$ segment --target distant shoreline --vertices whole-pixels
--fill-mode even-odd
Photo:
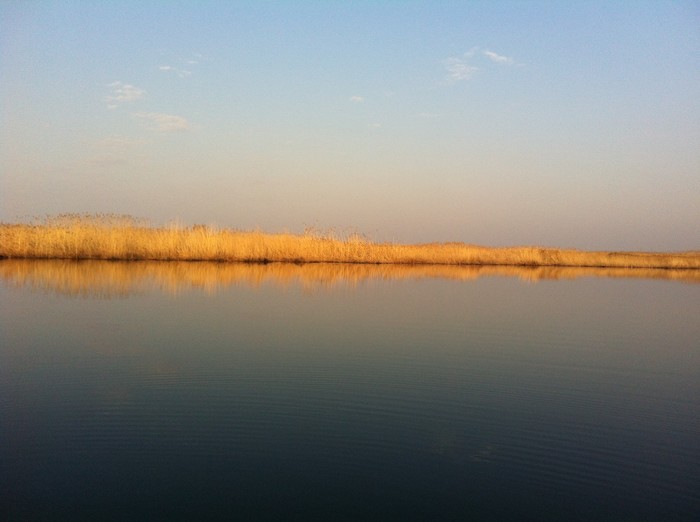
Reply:
[[[355,234],[341,239],[329,234],[308,233],[300,234],[229,230],[199,225],[191,227],[174,226],[150,227],[129,216],[93,215],[65,215],[45,220],[38,224],[0,224],[0,258],[144,261],[199,261],[265,263],[279,262],[292,263],[340,263],[363,264],[520,266],[618,268],[700,269],[700,251],[664,253],[642,252],[615,252],[533,247],[488,247],[458,243],[406,244],[373,242]]]

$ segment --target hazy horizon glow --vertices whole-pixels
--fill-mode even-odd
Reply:
[[[374,239],[407,242],[457,241],[494,246],[531,244],[590,249],[661,250],[700,250],[700,7],[697,2],[356,2],[349,4],[330,2],[25,2],[10,0],[0,5],[0,221],[20,221],[32,216],[70,212],[120,213],[162,222],[201,223],[233,228],[299,232],[309,226],[362,232]]]

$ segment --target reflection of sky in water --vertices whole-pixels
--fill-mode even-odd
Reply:
[[[443,279],[457,281],[467,281],[490,276],[513,277],[529,282],[586,278],[617,278],[673,280],[690,283],[700,283],[700,270],[547,267],[412,265],[333,264],[286,264],[282,263],[262,264],[191,262],[121,262],[53,260],[0,260],[0,280],[24,287],[73,295],[88,295],[92,297],[117,297],[157,288],[170,293],[177,293],[192,288],[200,288],[212,293],[223,287],[242,284],[256,287],[266,283],[284,287],[299,283],[308,291],[339,286],[354,286],[374,280],[400,280]]]
[[[258,515],[348,513],[359,517],[416,516],[441,514],[497,516],[579,513],[590,518],[689,513],[698,500],[700,453],[700,355],[698,351],[700,295],[696,285],[663,281],[566,275],[559,281],[504,271],[509,277],[482,277],[478,271],[432,272],[410,267],[392,272],[382,267],[332,268],[288,266],[88,263],[7,265],[2,262],[0,331],[2,440],[0,485],[18,508],[45,503],[66,514],[75,505],[98,512],[108,504],[119,513],[159,511],[155,498],[166,499],[173,512],[210,514],[225,508],[253,517]],[[539,284],[523,284],[521,280],[543,279]]]

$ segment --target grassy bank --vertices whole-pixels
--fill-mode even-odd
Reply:
[[[546,266],[700,269],[700,252],[669,253],[617,252],[594,252],[549,248],[527,247],[492,248],[459,243],[442,243],[411,245],[373,242],[357,236],[340,238],[312,233],[301,235],[228,230],[204,226],[184,227],[179,226],[151,227],[132,218],[116,216],[79,216],[71,215],[47,219],[35,224],[0,224],[0,257],[13,258],[133,260],[249,262],[344,263]]]

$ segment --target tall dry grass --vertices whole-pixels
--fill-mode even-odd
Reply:
[[[599,252],[533,247],[490,248],[460,243],[438,243],[413,245],[373,242],[357,235],[341,238],[315,233],[299,235],[286,233],[273,234],[256,231],[239,231],[203,226],[185,227],[181,226],[153,227],[127,216],[97,215],[64,215],[30,224],[0,224],[0,257],[15,258],[187,261],[256,262],[404,264],[471,265],[648,268],[700,269],[700,252],[666,253],[622,252]]]

